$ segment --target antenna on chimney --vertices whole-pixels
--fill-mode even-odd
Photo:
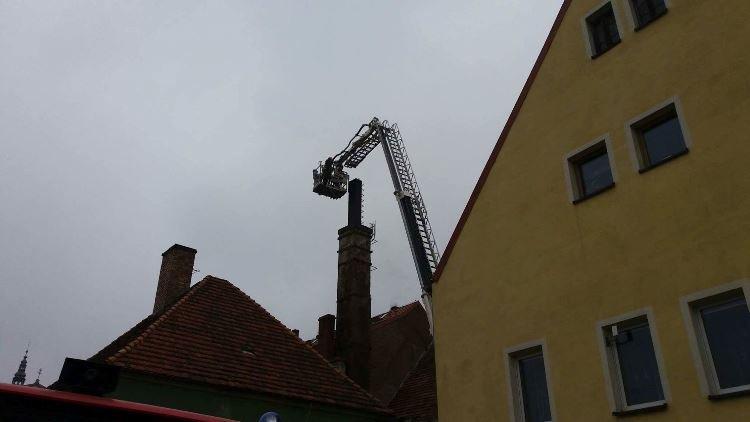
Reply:
[[[376,236],[376,222],[372,222],[369,226],[372,231],[371,242],[373,244],[377,243]]]

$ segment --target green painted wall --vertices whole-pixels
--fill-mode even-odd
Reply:
[[[249,422],[256,422],[262,414],[272,410],[280,414],[283,422],[335,422],[339,421],[360,422],[388,421],[392,418],[352,410],[302,401],[288,400],[267,396],[217,389],[209,387],[156,379],[141,375],[122,372],[117,388],[110,396],[119,399],[161,406]]]

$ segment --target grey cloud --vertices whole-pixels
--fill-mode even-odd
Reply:
[[[345,222],[345,202],[322,199],[311,192],[311,170],[317,161],[339,150],[358,126],[375,115],[399,123],[440,245],[444,247],[557,12],[561,0],[470,2],[431,1],[323,2],[259,1],[0,1],[0,228],[0,317],[0,368],[10,380],[28,340],[32,343],[29,372],[44,367],[43,384],[55,380],[64,356],[87,357],[149,313],[152,307],[161,252],[175,242],[198,248],[196,280],[208,273],[231,280],[291,328],[299,328],[304,338],[315,336],[318,315],[335,311],[336,231]],[[365,221],[377,221],[373,282],[373,312],[418,298],[418,284],[381,152],[377,152],[352,174],[365,180]]]

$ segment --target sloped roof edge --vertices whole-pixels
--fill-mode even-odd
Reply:
[[[88,359],[90,360],[122,366],[129,371],[189,382],[197,383],[289,398],[313,401],[325,405],[332,405],[357,410],[379,413],[385,415],[391,414],[387,406],[344,374],[340,372],[324,358],[312,347],[298,337],[274,316],[247,294],[227,280],[209,275],[193,286],[178,299],[160,313],[150,315],[144,319]],[[315,355],[322,365],[326,367],[332,376],[352,390],[366,397],[365,401],[352,399],[341,400],[341,397],[323,397],[317,392],[310,391],[304,394],[290,391],[283,392],[272,389],[263,389],[231,383],[219,383],[188,376],[181,376],[150,370],[143,369],[118,362],[125,356],[139,348],[147,338],[177,311],[182,307],[205,286],[212,282],[221,282],[246,299],[267,318],[286,330],[289,337],[294,339],[299,343],[299,347],[303,348]]]
[[[164,311],[156,317],[157,318],[144,329],[140,333],[137,337],[129,342],[123,347],[110,356],[105,358],[106,363],[112,363],[116,360],[136,347],[159,326],[159,324],[168,318],[179,306],[185,302],[203,285],[211,278],[215,278],[216,277],[208,276],[197,283]]]
[[[521,92],[485,165],[471,194],[439,262],[433,277],[433,282],[437,284],[449,259],[453,249],[463,229],[504,143],[521,109],[551,46],[557,32],[572,1],[573,0],[564,0],[543,46],[525,83]]]
[[[405,317],[415,310],[422,307],[420,301],[414,301],[398,307],[392,307],[387,311],[372,317],[370,327],[371,330],[378,329],[389,325]]]
[[[417,421],[426,420],[433,420],[437,415],[436,378],[434,363],[434,340],[427,347],[400,385],[396,394],[388,404],[398,418],[410,417]]]
[[[202,280],[191,287],[176,300],[168,306],[164,308],[161,312],[149,315],[105,346],[95,354],[88,358],[88,360],[103,363],[110,363],[115,356],[120,356],[130,350],[139,343],[143,341],[144,336],[139,333],[150,333],[164,318],[168,314],[172,312],[179,304],[183,303],[185,298],[195,292],[197,287],[204,281]]]

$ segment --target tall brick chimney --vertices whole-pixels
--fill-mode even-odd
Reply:
[[[369,389],[370,326],[371,312],[370,280],[371,262],[371,248],[372,229],[361,224],[362,192],[362,181],[354,178],[349,184],[349,202],[348,225],[338,231],[339,246],[338,259],[336,343],[336,353],[343,363],[346,374],[364,389]]]
[[[322,316],[318,319],[319,323],[317,350],[324,358],[330,361],[335,355],[335,326],[336,316],[329,314],[327,314]]]
[[[184,246],[178,244],[174,244],[162,254],[162,261],[154,304],[153,313],[159,313],[174,302],[179,297],[190,288],[195,258],[197,250]]]

